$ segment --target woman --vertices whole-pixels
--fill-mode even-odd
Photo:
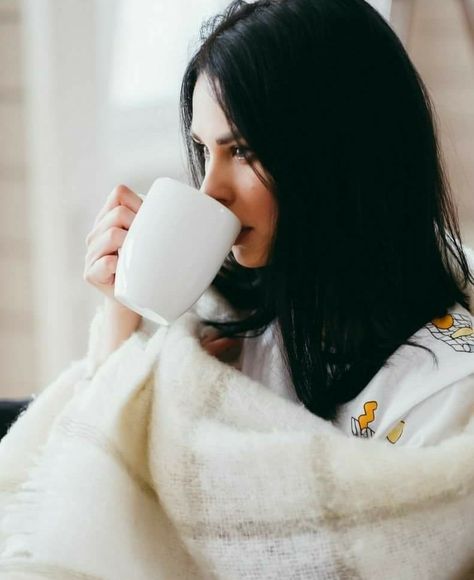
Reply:
[[[41,393],[0,444],[0,578],[90,577],[114,580],[164,578],[234,578],[423,579],[472,578],[474,519],[473,317],[469,312],[468,282],[473,282],[461,244],[455,209],[441,168],[428,98],[403,48],[385,21],[363,0],[261,0],[251,4],[233,2],[222,18],[215,19],[185,73],[181,95],[183,125],[195,185],[230,208],[245,226],[212,286],[236,320],[215,320],[219,313],[188,312],[169,327],[141,324],[138,316],[111,300],[118,250],[142,201],[123,185],[110,194],[88,238],[85,278],[108,297],[104,311],[93,319],[89,357],[76,363]],[[224,358],[226,346],[241,345],[240,372],[207,354]],[[198,331],[203,322],[224,336],[201,338]]]
[[[248,310],[248,316],[239,321],[223,323],[208,321],[226,337],[246,336],[241,363],[243,371],[270,384],[269,368],[261,365],[262,358],[276,346],[272,328],[277,322],[283,341],[282,392],[301,401],[314,414],[331,420],[362,392],[395,351],[404,345],[433,350],[409,338],[434,320],[445,326],[454,312],[465,318],[452,323],[452,333],[471,326],[468,299],[462,287],[472,280],[461,245],[456,213],[442,165],[427,90],[397,37],[381,16],[364,0],[336,0],[277,2],[264,0],[249,4],[234,1],[221,19],[212,20],[200,48],[186,69],[181,92],[182,125],[194,184],[235,212],[243,224],[251,228],[233,249],[213,284],[234,305]],[[423,422],[456,395],[457,382],[440,396],[417,401],[416,428],[423,430]],[[428,442],[448,434],[463,418],[454,413],[448,422],[439,423],[438,432],[427,437],[412,432],[412,443]],[[217,146],[216,137],[232,132],[233,140]],[[458,400],[466,402],[464,389],[459,389]],[[359,435],[361,426],[351,425],[352,432]],[[410,441],[406,433],[399,443]]]
[[[223,15],[210,20],[202,30],[202,44],[185,70],[181,93],[181,120],[193,184],[231,209],[247,229],[237,241],[212,285],[244,316],[231,322],[206,321],[209,327],[202,343],[208,352],[230,363],[241,349],[238,368],[286,397],[301,402],[313,413],[337,424],[350,435],[385,437],[395,428],[399,444],[430,444],[454,432],[465,420],[466,404],[437,423],[431,416],[450,401],[454,408],[472,395],[458,384],[472,373],[470,362],[464,357],[465,375],[453,377],[448,373],[437,391],[422,392],[410,384],[403,393],[378,372],[392,364],[394,354],[418,352],[418,367],[436,362],[440,339],[455,335],[456,349],[474,349],[466,284],[473,281],[462,246],[456,211],[442,165],[428,92],[396,35],[376,10],[362,0],[262,0],[249,4],[234,0]],[[88,237],[85,278],[108,296],[109,331],[104,338],[104,358],[138,327],[139,316],[114,302],[113,285],[118,250],[142,200],[122,185],[109,197]],[[400,402],[397,391],[404,400],[403,411],[393,412]],[[441,356],[451,350],[442,345]],[[458,364],[446,357],[445,365]]]

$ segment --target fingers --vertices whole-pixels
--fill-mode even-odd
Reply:
[[[143,202],[139,196],[125,185],[119,185],[115,187],[107,198],[103,207],[97,216],[94,224],[94,228],[109,211],[118,206],[122,205],[129,208],[131,210],[136,214]]]
[[[229,362],[235,359],[240,353],[243,339],[221,337],[223,338],[214,339],[210,338],[201,340],[201,344],[206,351],[212,356],[214,356],[223,362]]]
[[[113,226],[102,233],[91,242],[85,258],[86,264],[92,265],[95,261],[104,256],[116,254],[119,248],[121,248],[128,232],[126,230]]]
[[[124,185],[118,185],[111,193],[96,218],[92,229],[87,236],[85,241],[87,248],[83,278],[109,297],[113,297],[114,285],[118,259],[118,251],[122,247],[129,229],[135,217],[143,202],[142,198]]]
[[[204,345],[209,342],[218,338],[219,338],[220,334],[218,330],[215,328],[211,326],[205,326],[201,331],[200,340],[201,338],[201,344]]]
[[[90,267],[85,269],[84,278],[87,281],[102,285],[109,286],[114,285],[116,268],[117,268],[118,256],[106,255],[95,261]]]
[[[86,245],[90,245],[93,240],[99,235],[112,227],[117,227],[122,228],[128,231],[136,215],[132,210],[125,206],[120,205],[115,207],[106,214],[104,215],[102,219],[98,221],[86,238]]]

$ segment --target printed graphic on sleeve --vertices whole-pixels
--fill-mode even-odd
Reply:
[[[471,325],[471,320],[465,315],[458,313],[452,313],[440,318],[437,318],[426,324],[426,327],[435,338],[447,344],[455,350],[461,352],[474,352],[474,330]]]
[[[397,425],[394,426],[387,435],[386,438],[390,443],[395,444],[399,440],[403,433],[405,425],[405,421],[404,420],[400,420]]]
[[[375,420],[375,410],[377,409],[378,405],[376,401],[369,401],[364,403],[364,414],[360,415],[357,419],[355,417],[351,417],[351,430],[353,435],[358,437],[369,438],[373,437],[375,431],[368,426]]]

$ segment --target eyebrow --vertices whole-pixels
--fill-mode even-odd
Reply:
[[[216,139],[215,141],[217,145],[225,145],[238,140],[231,134],[233,133],[228,133]],[[197,134],[193,131],[191,129],[190,133],[191,137],[196,141],[201,142],[201,140]],[[237,135],[238,139],[242,139],[240,135]]]

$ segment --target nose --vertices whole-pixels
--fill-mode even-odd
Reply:
[[[208,163],[204,179],[199,190],[208,195],[228,208],[234,203],[235,196],[232,181],[229,175],[228,175],[216,166],[211,166],[211,163]]]

